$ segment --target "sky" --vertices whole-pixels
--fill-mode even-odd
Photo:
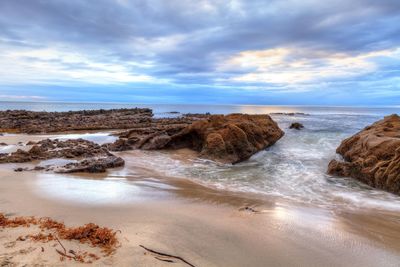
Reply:
[[[91,102],[242,104],[312,105],[400,105],[400,0],[394,0],[224,0],[98,0],[94,1],[76,0],[0,0],[0,101],[56,101]]]

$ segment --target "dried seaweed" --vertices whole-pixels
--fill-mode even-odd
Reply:
[[[38,226],[41,232],[31,235],[21,236],[16,240],[23,241],[28,238],[33,241],[40,242],[44,242],[57,241],[63,249],[63,251],[56,249],[56,251],[60,256],[60,260],[63,261],[67,258],[72,259],[76,261],[90,263],[95,260],[98,260],[100,257],[92,253],[86,252],[76,252],[72,250],[67,251],[59,239],[66,240],[75,240],[85,244],[89,244],[93,247],[100,248],[104,256],[109,256],[114,253],[120,244],[116,236],[117,232],[119,232],[106,227],[101,227],[93,223],[86,224],[78,227],[66,227],[65,224],[46,217],[42,218],[37,218],[32,216],[28,217],[22,217],[8,218],[2,213],[0,213],[0,227],[6,228],[29,227],[32,225]]]

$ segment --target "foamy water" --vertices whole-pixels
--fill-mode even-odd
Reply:
[[[227,190],[249,192],[276,197],[291,201],[327,207],[335,207],[339,206],[350,208],[366,207],[379,209],[400,210],[400,197],[383,191],[372,188],[351,178],[334,177],[326,174],[329,161],[337,156],[335,150],[342,140],[360,130],[367,125],[379,119],[381,116],[371,115],[312,115],[282,116],[277,115],[273,117],[285,131],[285,136],[273,146],[256,154],[247,161],[234,165],[225,165],[206,160],[196,159],[184,161],[174,158],[170,153],[151,151],[140,152],[140,156],[135,156],[132,160],[137,167],[157,171],[167,176],[188,178],[207,186]],[[300,131],[288,129],[289,125],[295,121],[305,124],[305,129]]]
[[[156,116],[171,116],[171,111],[201,113],[207,112],[216,113],[225,113],[240,112],[245,113],[298,112],[307,113],[292,116],[280,115],[272,115],[279,125],[285,132],[285,136],[273,146],[256,154],[247,161],[234,165],[224,165],[201,159],[191,159],[185,160],[177,159],[173,154],[161,151],[141,151],[129,160],[133,166],[128,166],[120,171],[111,171],[114,186],[121,188],[130,183],[123,178],[127,176],[138,177],[145,175],[141,170],[147,170],[171,177],[187,178],[211,187],[234,191],[250,192],[280,198],[291,201],[327,207],[343,206],[349,208],[368,207],[377,209],[400,210],[400,197],[383,191],[371,188],[353,179],[334,177],[326,174],[327,167],[330,160],[337,157],[335,150],[342,140],[352,135],[363,128],[386,115],[393,113],[399,113],[399,107],[355,108],[351,107],[308,107],[262,106],[222,106],[176,105],[95,104],[74,103],[66,105],[58,103],[37,103],[26,105],[22,104],[14,105],[15,108],[24,108],[34,110],[70,110],[97,108],[112,108],[140,106],[153,108]],[[61,139],[76,138],[82,138],[100,143],[111,142],[116,139],[107,133],[92,133],[56,136]],[[301,131],[287,129],[292,122],[301,122],[306,127]],[[84,187],[88,184],[80,184],[76,177],[68,182],[76,184],[75,192],[79,186],[85,193]],[[10,104],[1,106],[0,109],[10,108]],[[108,183],[97,184],[106,188]],[[3,149],[16,149],[7,146]],[[67,193],[68,189],[61,185]],[[173,116],[180,115],[173,112]],[[88,195],[94,194],[92,190]]]

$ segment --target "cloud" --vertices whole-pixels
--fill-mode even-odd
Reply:
[[[95,2],[77,0],[41,1],[1,0],[0,8],[0,93],[8,85],[26,87],[33,85],[81,86],[96,85],[113,87],[117,85],[136,90],[150,85],[162,88],[181,88],[181,93],[213,87],[227,90],[239,90],[238,95],[257,90],[269,92],[311,92],[347,90],[344,86],[362,85],[360,95],[374,90],[373,85],[380,84],[381,95],[388,95],[397,89],[393,82],[399,68],[399,59],[395,52],[400,46],[400,2],[396,0],[343,0],[331,1],[309,0],[278,0],[264,1],[228,0],[171,1],[153,0],[99,0]]]
[[[240,69],[247,73],[237,76],[231,77],[229,80],[243,82],[257,82],[284,84],[298,84],[308,82],[317,82],[323,80],[329,80],[341,78],[349,78],[364,75],[373,72],[378,71],[379,67],[373,59],[382,58],[388,58],[394,60],[400,60],[400,49],[396,50],[384,50],[354,55],[343,53],[332,53],[323,51],[305,50],[299,50],[295,48],[280,48],[258,51],[244,51],[234,56],[222,64],[220,70],[233,70]]]
[[[117,63],[97,57],[93,59],[84,54],[60,48],[53,47],[51,48],[25,49],[3,48],[3,52],[0,56],[0,65],[9,67],[0,68],[0,79],[4,85],[18,84],[22,82],[33,84],[81,83],[100,84],[110,84],[144,82],[158,83],[157,79],[142,73],[135,72],[136,69],[145,68],[149,67],[145,63],[135,62]]]

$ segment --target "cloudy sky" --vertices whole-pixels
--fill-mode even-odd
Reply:
[[[147,0],[52,0],[0,0],[0,100],[41,101],[64,101],[158,103],[261,104],[370,105],[400,105],[400,0],[394,0],[250,0]]]

